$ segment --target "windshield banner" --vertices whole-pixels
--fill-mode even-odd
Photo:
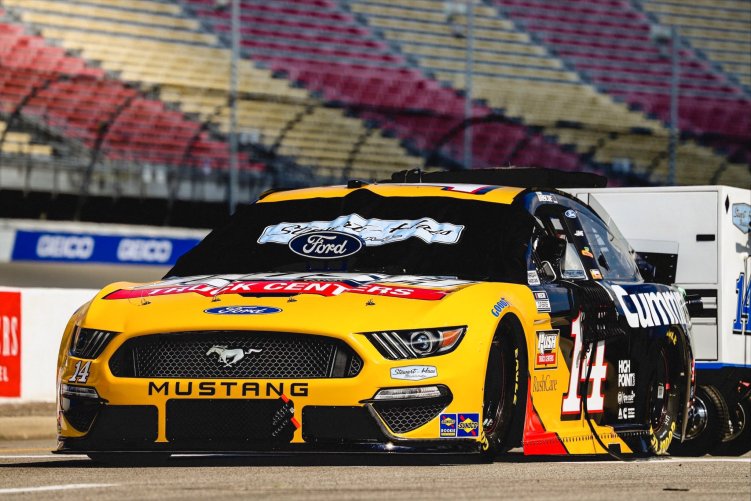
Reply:
[[[387,220],[374,218],[366,219],[356,214],[342,216],[330,221],[292,222],[284,222],[266,227],[258,240],[260,244],[270,243],[287,244],[292,238],[312,232],[324,231],[337,231],[356,235],[363,240],[366,246],[378,246],[390,243],[403,241],[412,237],[418,238],[427,243],[456,244],[465,226],[448,223],[440,223],[428,217],[417,219]]]

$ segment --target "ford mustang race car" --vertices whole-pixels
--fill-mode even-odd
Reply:
[[[569,187],[602,182],[599,176],[540,170],[497,169],[462,173],[404,174],[395,181],[271,192],[238,210],[227,225],[215,230],[179,260],[162,281],[147,284],[113,283],[74,313],[63,335],[58,361],[58,453],[84,453],[107,461],[127,453],[166,456],[173,453],[319,450],[338,451],[473,451],[488,457],[521,445],[525,454],[663,454],[673,438],[684,433],[694,382],[688,307],[681,290],[643,282],[633,252],[606,215],[549,186]]]

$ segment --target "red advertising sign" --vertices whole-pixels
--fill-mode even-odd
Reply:
[[[21,294],[17,292],[0,292],[0,397],[21,397]]]

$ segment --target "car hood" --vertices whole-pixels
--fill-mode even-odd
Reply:
[[[509,287],[526,287],[519,285],[484,282],[469,282],[446,277],[402,276],[346,273],[304,274],[263,274],[183,277],[147,284],[115,283],[102,290],[89,308],[85,322],[88,327],[133,333],[173,332],[223,329],[256,330],[321,333],[366,331],[382,328],[394,329],[448,325],[462,318],[471,318],[472,308],[490,310],[499,297],[499,293]]]

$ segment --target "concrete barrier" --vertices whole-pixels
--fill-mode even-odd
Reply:
[[[83,304],[91,299],[97,291],[92,289],[7,288],[0,286],[0,403],[43,402],[55,402],[55,377],[57,356],[63,331],[71,315]]]

